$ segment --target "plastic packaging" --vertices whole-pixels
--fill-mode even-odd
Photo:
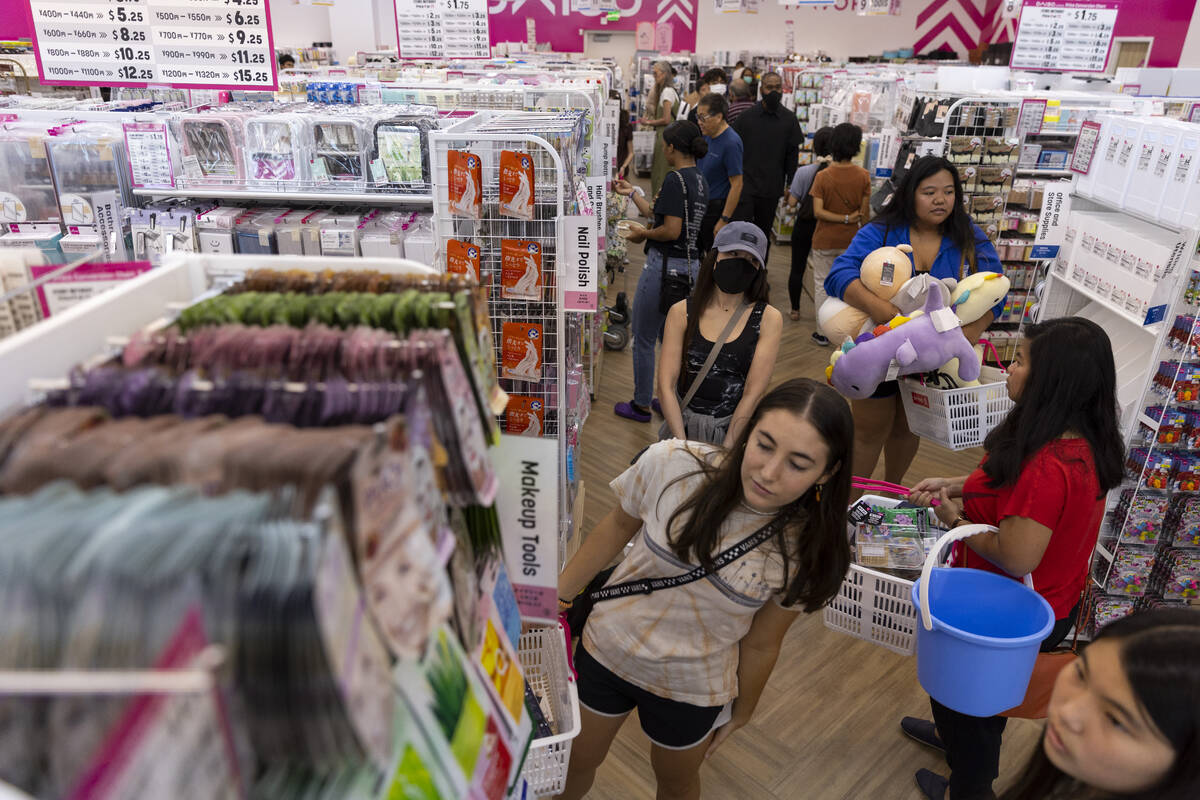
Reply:
[[[313,180],[319,184],[328,181],[360,185],[365,184],[367,155],[366,143],[368,135],[360,119],[348,116],[315,116],[307,120],[309,143],[311,149]]]
[[[6,126],[0,130],[0,223],[53,222],[60,220],[61,216],[55,194],[50,166],[46,153],[46,130],[29,126]]]
[[[395,186],[421,188],[431,183],[428,134],[438,129],[436,117],[428,115],[402,115],[379,121],[374,127],[374,138],[375,150],[385,172],[387,184]]]
[[[275,114],[250,119],[246,123],[246,144],[245,151],[247,180],[253,185],[272,184],[279,182],[301,182],[309,180],[309,156],[303,149],[304,127],[301,117],[291,114]]]
[[[182,149],[184,173],[186,180],[216,182],[224,184],[241,182],[245,177],[241,154],[246,143],[242,117],[236,115],[216,114],[183,115],[177,120],[178,134]]]

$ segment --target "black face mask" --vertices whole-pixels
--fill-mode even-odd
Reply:
[[[742,294],[751,286],[757,275],[758,270],[756,264],[748,259],[739,257],[716,261],[713,272],[713,279],[718,288],[729,294]]]
[[[763,100],[765,107],[769,110],[774,111],[780,108],[782,100],[782,91],[774,91],[763,94]]]

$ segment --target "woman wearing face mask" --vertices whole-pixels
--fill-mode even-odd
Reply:
[[[883,246],[912,245],[914,269],[937,278],[960,278],[973,271],[1003,272],[999,256],[985,234],[971,219],[964,206],[962,184],[956,166],[942,157],[926,156],[917,160],[901,179],[895,191],[877,218],[858,230],[846,251],[836,258],[824,283],[825,292],[869,314],[876,323],[885,324],[899,313],[895,306],[872,293],[859,279],[862,262],[873,251]],[[855,475],[871,478],[882,451],[885,456],[885,480],[901,484],[918,450],[919,438],[910,431],[896,381],[887,381],[868,399],[851,401],[856,421]],[[975,322],[964,326],[963,332],[973,344],[993,320],[1002,303]]]
[[[675,121],[675,110],[679,107],[680,99],[673,85],[673,68],[667,60],[660,60],[653,65],[654,86],[648,98],[646,108],[646,119],[640,120],[643,126],[654,129],[656,133],[651,172],[651,197],[657,196],[671,167],[665,154],[663,136],[666,127]]]
[[[726,73],[720,68],[712,68],[704,73],[701,77],[696,91],[686,97],[683,106],[680,111],[679,118],[687,120],[695,124],[700,125],[698,118],[698,104],[706,95],[711,94],[726,95]]]
[[[707,185],[695,161],[707,153],[708,145],[696,125],[680,120],[668,127],[664,134],[665,154],[674,171],[670,173],[652,207],[641,191],[622,179],[615,182],[614,189],[618,194],[630,196],[640,213],[653,216],[654,226],[649,229],[635,229],[626,236],[630,243],[646,242],[646,262],[638,282],[632,310],[634,393],[632,401],[616,403],[613,411],[622,418],[648,423],[652,417],[650,407],[654,386],[656,345],[663,332],[667,300],[660,312],[660,293],[666,276],[687,274],[693,282],[699,270],[698,235],[708,201]]]
[[[674,440],[654,444],[611,485],[620,503],[587,537],[559,577],[560,606],[567,608],[591,578],[633,541],[630,551],[605,586],[689,573],[701,564],[711,572],[701,580],[597,602],[586,624],[575,656],[583,727],[572,748],[563,800],[585,797],[618,732],[634,708],[650,743],[658,798],[693,800],[701,796],[699,765],[732,733],[749,722],[776,661],[783,637],[800,612],[817,612],[837,593],[850,562],[845,523],[850,477],[848,462],[853,424],[845,401],[830,388],[808,379],[794,379],[765,394],[731,448]],[[716,568],[715,557],[744,542],[743,555]]]
[[[920,507],[941,500],[934,512],[949,529],[974,522],[997,527],[1000,531],[969,537],[958,565],[1014,576],[1032,575],[1033,587],[1053,608],[1056,624],[1041,646],[1046,651],[1055,649],[1075,622],[1105,507],[1106,493],[1122,481],[1124,456],[1118,418],[1116,370],[1109,338],[1102,328],[1085,318],[1065,317],[1027,326],[1010,370],[1007,387],[1015,406],[984,442],[986,454],[979,467],[967,477],[925,479],[915,486],[909,500]],[[908,716],[900,722],[904,734],[944,753],[951,770],[950,780],[928,770],[918,770],[915,779],[927,798],[967,800],[991,797],[991,786],[998,774],[1001,739],[1007,721],[1005,717],[974,717],[951,709],[930,698],[933,722]]]
[[[731,446],[766,389],[774,367],[782,330],[782,314],[769,303],[769,284],[765,266],[766,235],[751,223],[733,222],[720,229],[715,238],[714,245],[702,265],[692,297],[673,306],[667,316],[658,381],[664,424],[659,436]],[[718,353],[706,372],[703,368],[715,348]]]
[[[1075,663],[1060,671],[1050,701],[1045,732],[1025,771],[1000,800],[1192,800],[1200,796],[1200,650],[1200,612],[1181,608],[1146,611],[1115,621],[1104,627]]]

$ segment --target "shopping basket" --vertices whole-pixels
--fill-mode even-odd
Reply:
[[[891,575],[852,563],[837,595],[824,609],[823,618],[827,628],[869,641],[901,655],[910,655],[914,653],[917,613],[911,599],[913,581]],[[900,500],[873,495],[863,495],[861,500],[875,507],[893,507],[899,505]],[[848,534],[857,534],[857,527],[850,523]],[[931,522],[937,523],[930,508]]]
[[[569,646],[563,624],[526,628],[519,640],[518,655],[526,680],[536,695],[545,700],[548,720],[557,734],[532,740],[521,775],[528,783],[530,797],[553,796],[564,790],[572,742],[581,730],[578,693],[566,651]]]
[[[902,400],[910,430],[917,435],[934,441],[951,450],[955,451],[982,445],[988,433],[1002,421],[1014,404],[1008,395],[1004,370],[986,366],[981,369],[980,386],[955,389],[938,389],[924,385],[917,378],[901,378],[899,382]]]

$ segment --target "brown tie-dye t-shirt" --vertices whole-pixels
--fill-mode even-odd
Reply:
[[[662,697],[704,707],[723,705],[737,696],[738,644],[748,631],[755,614],[767,601],[779,601],[784,584],[783,563],[773,542],[768,542],[705,579],[651,593],[597,603],[583,632],[583,644],[596,660],[623,679]],[[675,479],[698,470],[695,455],[710,461],[720,457],[720,449],[712,445],[674,440],[653,444],[638,461],[610,484],[626,513],[643,519],[643,526],[626,558],[617,568],[608,584],[684,574],[698,565],[679,560],[669,547],[666,526],[675,509],[705,482],[700,474],[672,484]],[[739,509],[720,524],[719,553],[757,531],[769,518]]]

